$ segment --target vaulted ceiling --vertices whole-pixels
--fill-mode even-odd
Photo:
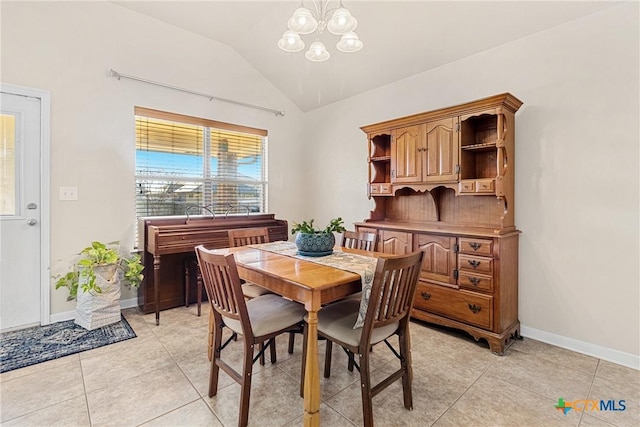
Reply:
[[[116,4],[227,45],[231,47],[304,111],[309,111],[319,107],[411,76],[579,18],[619,4],[611,1],[394,1],[344,0],[344,4],[358,20],[357,32],[365,47],[360,52],[348,54],[339,52],[334,45],[340,38],[325,31],[321,38],[332,55],[328,62],[314,63],[304,59],[304,51],[296,53],[284,52],[277,47],[277,42],[287,28],[287,21],[301,1],[160,1],[148,0],[144,1],[114,1]],[[302,37],[308,47],[314,40],[314,34]],[[331,0],[331,6],[338,6],[338,0]],[[311,1],[305,0],[305,5],[312,5]]]

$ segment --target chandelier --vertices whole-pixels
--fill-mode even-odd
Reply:
[[[301,1],[300,7],[295,10],[292,16],[288,21],[288,29],[277,43],[280,49],[289,52],[299,52],[305,48],[305,44],[300,36],[316,32],[316,38],[304,55],[309,61],[322,62],[328,60],[331,55],[320,38],[326,29],[331,33],[341,37],[336,46],[339,51],[348,53],[359,51],[364,46],[354,31],[357,25],[357,21],[343,5],[341,0],[339,7],[329,8],[329,0],[316,1],[312,0],[313,8],[304,7],[304,1]]]

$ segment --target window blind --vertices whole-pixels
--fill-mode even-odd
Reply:
[[[135,115],[136,135],[136,217],[184,215],[206,213],[197,207],[205,206],[216,214],[258,212],[266,212],[267,179],[266,168],[266,131],[237,125],[146,109],[138,107]]]

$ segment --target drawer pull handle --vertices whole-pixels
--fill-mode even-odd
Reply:
[[[476,286],[480,283],[481,279],[476,277],[470,277],[469,280],[474,286]]]
[[[469,265],[474,269],[476,269],[479,265],[480,267],[481,262],[476,260],[468,260]]]
[[[469,245],[474,251],[476,251],[483,245],[480,243],[474,242],[470,242]]]
[[[481,307],[474,304],[468,304],[468,308],[475,314],[476,314],[481,311]]]
[[[425,291],[421,292],[421,295],[424,300],[429,300],[431,298],[431,294],[427,292],[423,292]]]

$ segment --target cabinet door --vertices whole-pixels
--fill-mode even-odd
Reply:
[[[391,153],[391,183],[420,182],[422,179],[422,164],[421,155],[423,150],[422,137],[420,130],[421,126],[417,125],[404,128],[396,129],[392,131]]]
[[[454,275],[454,271],[456,267],[456,255],[455,250],[456,238],[454,237],[429,234],[414,234],[414,250],[422,250],[424,253],[420,278],[424,280],[430,280],[448,284],[455,284],[456,280]]]
[[[380,230],[379,238],[378,251],[386,253],[397,254],[407,254],[411,252],[412,244],[412,234],[410,233],[385,230]]]
[[[457,122],[457,118],[449,118],[428,123],[426,123],[426,159],[424,162],[422,175],[425,182],[438,182],[457,181],[458,177],[457,169],[458,161],[458,138],[459,132],[455,132],[455,126]]]

